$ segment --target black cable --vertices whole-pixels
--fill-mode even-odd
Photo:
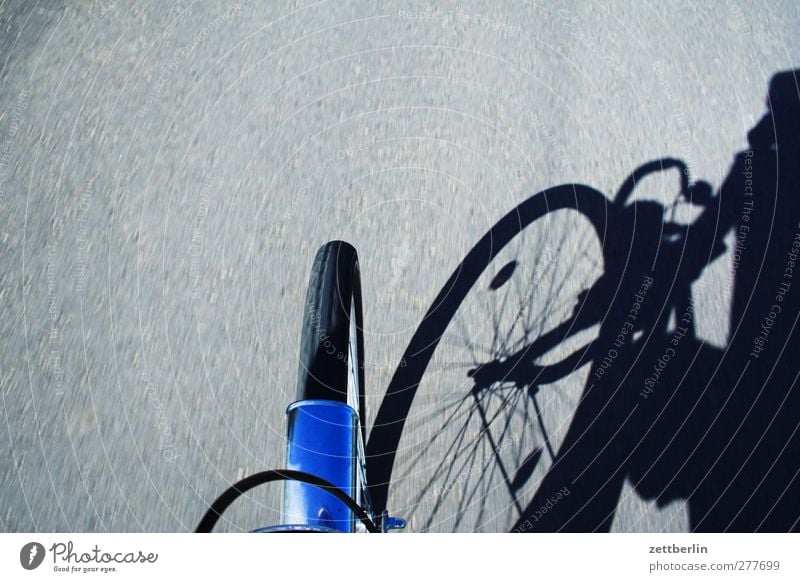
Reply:
[[[377,533],[381,530],[370,518],[366,511],[357,504],[354,500],[338,487],[327,481],[309,473],[293,470],[284,469],[280,470],[271,470],[260,472],[245,478],[235,483],[224,492],[214,501],[196,529],[194,533],[210,533],[221,515],[238,497],[247,491],[259,485],[278,480],[292,480],[301,482],[321,488],[325,490],[342,502],[356,515],[370,533]]]

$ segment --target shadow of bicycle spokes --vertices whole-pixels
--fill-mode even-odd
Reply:
[[[421,381],[407,420],[408,428],[399,446],[397,480],[408,482],[412,497],[399,501],[417,531],[507,531],[521,514],[554,459],[576,407],[586,377],[587,367],[571,370],[561,378],[542,381],[539,370],[588,344],[598,333],[595,325],[550,346],[537,346],[536,341],[571,320],[582,307],[582,298],[603,272],[602,246],[584,217],[573,210],[557,210],[526,227],[488,265],[442,335],[427,372]]]

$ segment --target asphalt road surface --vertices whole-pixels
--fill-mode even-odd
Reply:
[[[372,422],[414,332],[455,269],[492,225],[537,191],[564,183],[583,183],[611,197],[635,167],[666,156],[683,159],[693,176],[718,187],[761,114],[772,74],[799,66],[800,5],[793,1],[586,3],[564,8],[531,2],[141,2],[81,1],[66,3],[17,1],[0,3],[0,387],[0,531],[184,531],[193,529],[210,501],[234,480],[254,471],[283,466],[286,405],[294,398],[303,300],[313,253],[326,240],[344,238],[359,250],[364,291],[368,426]],[[397,447],[387,498],[390,511],[407,518],[412,531],[508,531],[518,521],[557,452],[589,375],[588,365],[540,389],[538,402],[516,387],[473,393],[469,370],[509,352],[568,317],[578,298],[604,272],[601,245],[582,217],[565,212],[527,228],[502,250],[472,288],[445,329],[419,386]],[[711,345],[724,346],[729,335],[730,251],[706,267],[694,293],[697,333]],[[612,519],[612,531],[686,531],[690,522],[684,500],[658,504],[626,481]],[[221,528],[238,532],[277,520],[282,487],[273,485],[241,502]],[[678,189],[678,173],[668,170],[645,180],[635,195],[669,203]],[[595,326],[543,356],[546,364],[591,340]],[[510,282],[495,278],[516,260]]]

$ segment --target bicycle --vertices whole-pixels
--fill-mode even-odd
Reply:
[[[382,512],[376,515],[370,501],[364,449],[365,436],[365,407],[363,323],[360,274],[357,251],[344,241],[331,241],[322,246],[315,256],[308,287],[300,347],[297,399],[287,407],[287,465],[285,469],[264,471],[238,481],[215,500],[195,530],[199,533],[209,533],[223,513],[240,495],[257,486],[274,481],[285,481],[281,524],[255,529],[255,533],[304,532],[328,533],[383,532],[405,528],[405,521]]]
[[[494,487],[479,487],[490,464],[489,481],[498,473],[513,502],[508,506],[521,515],[527,483],[545,478],[582,398],[582,390],[574,390],[558,413],[560,422],[545,421],[547,403],[538,402],[544,386],[557,384],[598,357],[599,339],[581,340],[582,334],[601,323],[608,312],[587,309],[587,305],[607,305],[623,284],[617,266],[630,245],[618,243],[634,235],[635,226],[626,215],[636,182],[653,170],[680,169],[681,186],[672,211],[680,199],[708,206],[710,188],[704,183],[690,184],[687,167],[679,160],[663,159],[638,168],[623,184],[613,201],[589,186],[567,185],[540,192],[519,205],[488,232],[456,269],[432,305],[404,355],[403,374],[420,374],[400,387],[395,378],[377,415],[376,426],[404,425],[424,372],[471,289],[483,278],[490,296],[505,288],[521,268],[521,261],[496,261],[512,240],[532,253],[542,247],[518,237],[538,221],[562,211],[572,211],[579,220],[587,220],[599,243],[592,252],[605,263],[603,275],[576,268],[578,254],[564,270],[563,261],[550,260],[542,269],[540,252],[535,257],[533,268],[541,280],[532,277],[518,308],[505,322],[506,333],[498,333],[502,317],[495,317],[490,360],[476,358],[474,337],[467,343],[474,359],[449,369],[469,368],[464,376],[474,384],[464,397],[456,393],[456,404],[435,407],[435,414],[448,414],[442,428],[404,469],[411,470],[429,453],[429,448],[461,414],[467,417],[447,450],[453,464],[439,464],[416,497],[437,498],[432,515],[440,511],[440,499],[473,488],[459,498],[454,527],[458,527],[467,507],[485,501]],[[316,255],[309,284],[301,343],[297,400],[288,406],[287,469],[260,472],[233,485],[212,504],[196,531],[209,532],[223,512],[241,494],[258,485],[277,480],[286,481],[281,525],[259,528],[256,532],[378,532],[405,527],[405,521],[375,509],[368,484],[365,448],[363,333],[359,267],[356,250],[346,242],[334,241],[323,246]],[[533,296],[546,279],[548,285],[545,317],[533,317]],[[389,457],[389,468],[399,447],[399,433],[382,439],[384,448],[375,457]],[[662,235],[683,241],[687,227],[651,215],[665,225]],[[549,363],[547,353],[577,338],[579,345],[566,357]],[[642,318],[636,329],[664,329],[669,310],[662,309],[653,322]],[[482,470],[453,470],[455,462],[465,454],[467,464],[481,458]],[[524,429],[534,418],[542,436],[537,447]],[[377,487],[383,509],[388,480],[384,474]],[[581,272],[581,281],[565,284],[562,274]],[[403,403],[391,399],[398,387],[407,394]],[[576,306],[558,300],[566,294],[579,298]],[[637,202],[640,212],[654,212],[658,208]],[[690,291],[682,289],[674,298],[684,302]],[[429,423],[427,416],[413,415],[413,422]],[[498,418],[502,418],[500,434],[491,432]],[[476,523],[485,526],[480,505]],[[521,329],[523,337],[510,341],[516,329]],[[512,472],[503,457],[518,465]],[[538,240],[547,239],[548,231],[539,232]],[[561,233],[581,232],[561,226]],[[394,417],[386,417],[389,400]],[[463,436],[477,430],[474,440]],[[429,518],[422,530],[435,525]],[[490,400],[503,391],[499,403]],[[563,255],[564,239],[556,250]],[[419,337],[427,341],[419,350]],[[489,271],[493,263],[504,265]],[[515,429],[519,435],[507,439]]]

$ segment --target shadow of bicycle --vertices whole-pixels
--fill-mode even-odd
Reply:
[[[800,105],[797,70],[775,74],[770,84],[765,116],[748,134],[749,150],[739,153],[717,194],[705,183],[682,184],[683,203],[701,208],[700,216],[689,225],[671,223],[665,206],[652,201],[630,201],[632,190],[646,174],[667,169],[686,170],[680,160],[657,160],[638,169],[611,200],[584,185],[563,185],[534,195],[505,216],[475,246],[455,270],[417,328],[381,404],[366,447],[374,505],[385,508],[399,444],[408,422],[429,426],[429,440],[404,463],[404,472],[426,472],[420,492],[420,528],[485,529],[500,506],[506,508],[500,522],[513,523],[513,531],[609,531],[626,479],[638,495],[661,506],[679,500],[686,503],[692,531],[796,531],[800,526],[800,385],[800,330],[800,281],[796,263],[800,249]],[[706,344],[694,333],[697,310],[692,291],[706,266],[731,250],[733,286],[729,340],[723,350]],[[426,408],[439,407],[432,416],[408,415],[432,366],[451,375],[453,390],[426,402]],[[432,450],[445,453],[434,466],[427,465]],[[556,227],[548,221],[561,215]]]

